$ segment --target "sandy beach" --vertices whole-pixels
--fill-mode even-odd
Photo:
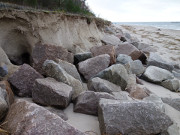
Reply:
[[[94,0],[53,0],[49,1],[37,0],[4,0],[0,2],[0,135],[76,135],[180,135],[180,14],[180,1],[163,0],[159,1],[154,0],[148,1],[139,0],[135,1],[130,0],[124,1],[116,0],[112,1]]]
[[[99,123],[98,118],[97,116],[88,115],[80,113],[77,113],[73,112],[73,104],[70,104],[64,111],[68,118],[67,122],[71,125],[87,135],[100,135]]]
[[[148,44],[153,48],[156,49],[157,52],[161,57],[170,62],[174,62],[178,64],[180,64],[180,30],[162,29],[154,27],[148,26],[126,25],[119,25],[117,24],[114,26],[118,27],[123,30],[124,33],[128,33],[135,38],[137,38],[140,42]]]

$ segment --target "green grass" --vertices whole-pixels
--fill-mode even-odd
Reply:
[[[88,16],[95,16],[95,15],[83,1],[79,0],[2,0],[2,2],[0,2],[0,9],[3,8],[11,8],[22,10],[40,10],[51,11],[62,12],[71,13],[80,14]]]

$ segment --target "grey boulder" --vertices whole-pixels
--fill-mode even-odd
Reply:
[[[121,100],[132,100],[132,98],[130,97],[128,92],[124,91],[120,91],[118,92],[112,92],[112,95],[116,98],[114,99]]]
[[[119,54],[116,60],[116,63],[122,64],[126,64],[130,62],[133,62],[132,58],[130,58],[132,57],[125,54]]]
[[[35,80],[39,78],[45,78],[34,69],[30,66],[26,64],[24,64],[11,76],[10,76],[8,80],[13,87],[14,92],[19,96],[22,97],[31,97],[32,95],[32,91],[34,88]]]
[[[9,106],[14,102],[14,94],[8,81],[0,81],[0,88],[1,88],[5,90],[6,90],[7,93],[6,100]]]
[[[8,110],[8,104],[6,100],[7,94],[6,90],[5,90],[1,88],[0,89],[0,121],[4,118]]]
[[[11,134],[16,135],[21,135],[25,134],[30,135],[40,135],[38,134],[45,135],[84,135],[84,134],[73,127],[66,122],[57,115],[52,113],[46,109],[33,103],[20,99],[19,99],[15,101],[15,102],[10,108],[10,110],[5,120],[6,121],[8,122],[3,125],[3,129],[4,129],[10,132]]]
[[[121,90],[120,86],[118,86],[106,80],[99,78],[100,77],[96,77],[92,79],[88,82],[88,86],[87,84],[89,90],[97,92],[105,92],[109,93],[121,91]]]
[[[171,64],[162,59],[160,56],[155,53],[150,53],[150,55],[148,61],[147,66],[156,66],[170,71],[171,73],[172,71],[174,68],[175,67]]]
[[[128,74],[128,83],[127,88],[133,85],[136,85],[137,84],[136,79],[136,75],[134,74]]]
[[[90,50],[94,57],[95,56],[96,56],[104,54],[108,54],[110,56],[110,60],[111,62],[109,63],[114,64],[116,62],[115,55],[115,47],[111,45],[105,45],[101,46],[95,46],[90,49]]]
[[[105,34],[103,38],[102,37],[102,42],[107,45],[115,45],[116,46],[120,44],[121,42],[119,38],[112,34]]]
[[[126,135],[124,134],[131,135],[142,135],[159,134],[167,130],[169,126],[171,126],[173,123],[170,118],[166,115],[158,108],[152,102],[136,101],[121,101],[105,99],[101,99],[99,103],[99,107],[98,116],[100,124],[100,126],[101,134],[110,135],[114,135],[121,134]]]
[[[81,82],[70,75],[58,64],[55,62],[51,60],[46,60],[43,65],[43,68],[45,72],[48,77],[51,77],[55,79],[60,82],[62,82],[66,84],[71,86],[73,88],[73,92],[72,99],[74,100],[80,93],[84,91],[83,88],[83,86]]]
[[[125,55],[131,56],[132,60],[136,60],[140,58],[142,56],[142,52],[136,48],[136,47],[131,44],[127,43],[122,43],[124,44],[121,44],[115,47],[116,55],[118,56],[120,54],[127,54]]]
[[[81,78],[75,66],[75,65],[72,64],[66,61],[65,61],[58,59],[55,61],[70,75],[74,77],[74,78],[79,80],[80,82],[81,80]]]
[[[151,52],[155,52],[158,51],[154,48],[150,46],[153,46],[145,43],[137,43],[132,45],[136,46],[139,50],[140,50],[146,54],[148,54],[148,56]]]
[[[171,106],[177,110],[180,111],[180,98],[174,98],[176,99],[168,98],[162,98],[162,101],[167,104]]]
[[[39,72],[42,74],[44,74],[44,72],[42,68],[43,64],[45,60],[54,60],[58,58],[59,59],[70,62],[71,63],[75,62],[74,61],[74,55],[72,53],[68,52],[69,51],[61,46],[57,46],[55,45],[45,44],[37,43],[33,49],[32,54],[33,67]]]
[[[152,52],[157,52],[157,49],[156,49],[152,47],[146,47],[148,48],[143,48],[141,51],[146,54],[148,55]]]
[[[146,68],[145,73],[144,71],[143,77],[147,80],[151,82],[157,83],[161,83],[161,82],[169,79],[173,79],[174,78],[173,74],[169,71],[158,67],[152,66],[148,66],[150,67]]]
[[[143,101],[148,102],[150,102],[155,103],[153,104],[163,112],[165,112],[165,109],[164,104],[161,98],[155,94],[151,93],[153,94],[150,94],[150,96],[144,98]]]
[[[44,108],[53,113],[57,115],[64,120],[67,121],[68,119],[67,115],[63,112],[65,111],[58,109],[60,108],[48,107],[44,107]]]
[[[7,75],[8,73],[8,68],[5,64],[1,64],[0,62],[0,77],[3,77]]]
[[[170,80],[166,80],[161,83],[162,86],[172,91],[177,92],[180,87],[180,83],[179,80],[175,79],[168,79]]]
[[[128,83],[128,74],[126,70],[123,65],[119,64],[114,64],[116,65],[113,65],[110,67],[102,71],[95,76],[109,81],[121,87],[122,90],[126,90],[125,89]]]
[[[180,69],[179,71],[175,70],[172,71],[172,72],[175,77],[180,80]]]
[[[90,58],[92,58],[92,53],[90,52],[86,52],[82,53],[78,53],[74,55],[74,60],[75,64],[77,64]]]
[[[145,69],[145,68],[140,60],[135,60],[135,61],[128,63],[127,63],[125,67],[127,67],[128,70],[133,74],[140,75],[144,73]]]
[[[86,91],[86,92],[81,93],[77,98],[75,102],[74,108],[74,112],[82,113],[92,115],[97,115],[98,113],[98,105],[100,98],[112,99],[116,99],[113,96],[107,93],[101,92]]]
[[[88,80],[95,76],[96,74],[105,69],[109,66],[110,62],[110,56],[107,54],[102,54],[104,55],[100,55],[89,59],[85,61],[79,63],[78,66],[79,72],[83,75],[86,80]]]
[[[73,91],[72,87],[68,86],[68,85],[61,82],[58,82],[54,79],[50,78],[46,78],[44,79],[36,79],[36,83],[35,84],[36,88],[32,91],[32,98],[34,102],[38,103],[43,105],[56,106],[64,108],[68,106],[71,100],[71,98]]]

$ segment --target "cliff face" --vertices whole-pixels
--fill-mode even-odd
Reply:
[[[89,50],[92,46],[101,45],[101,39],[103,34],[98,28],[96,24],[94,19],[88,19],[84,17],[72,15],[67,15],[58,13],[46,12],[15,11],[11,10],[0,10],[0,45],[10,59],[22,54],[27,53],[31,54],[33,48],[36,43],[40,42],[48,44],[54,44],[52,45],[62,46],[72,52],[77,53],[83,51]]]

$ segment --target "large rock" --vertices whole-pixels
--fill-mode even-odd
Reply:
[[[36,44],[33,50],[32,55],[33,62],[33,66],[39,73],[44,74],[44,72],[42,68],[44,61],[48,59],[48,60],[52,60],[59,59],[67,61],[71,63],[75,62],[74,61],[74,55],[71,53],[67,51],[68,50],[60,46],[51,45],[43,44],[37,43],[39,44]]]
[[[158,107],[151,102],[137,101],[120,101],[105,99],[101,99],[99,104],[99,108],[98,115],[100,124],[101,134],[110,135],[116,135],[121,134],[126,135],[124,134],[131,135],[143,135],[158,134],[163,132],[167,130],[169,126],[173,124],[173,123],[169,117],[162,112],[161,111]]]
[[[98,113],[98,105],[100,98],[111,99],[116,99],[113,96],[107,93],[101,92],[99,92],[87,91],[82,93],[77,97],[74,107],[74,112],[82,113],[92,115],[97,115]]]
[[[80,62],[81,62],[93,57],[91,52],[85,52],[83,53],[78,53],[74,55],[74,63],[77,64]]]
[[[68,62],[58,59],[55,61],[70,75],[74,77],[74,78],[79,80],[80,82],[81,80],[81,78],[75,66],[72,64]]]
[[[150,45],[145,43],[140,43],[142,42],[134,44],[133,45],[140,50],[150,47]]]
[[[139,85],[132,85],[132,86],[127,88],[126,91],[128,91],[130,96],[131,97],[137,99],[141,99],[141,100],[149,96],[150,95],[150,91],[148,89],[140,87]]]
[[[53,113],[57,115],[61,118],[66,121],[68,120],[68,118],[64,111],[59,109],[60,108],[56,108],[48,106],[49,107],[44,107],[44,108]]]
[[[124,33],[122,37],[121,36],[121,41],[131,43],[135,42],[132,36],[128,33]]]
[[[5,121],[8,121],[3,126],[4,129],[8,131],[12,134],[15,135],[25,135],[23,134],[32,135],[40,135],[38,134],[45,135],[52,135],[50,134],[57,135],[84,135],[84,134],[73,127],[71,126],[57,115],[52,113],[44,108],[37,105],[21,99],[19,99],[15,101],[15,102],[10,108],[10,110],[7,116]]]
[[[6,100],[7,96],[7,94],[6,90],[5,90],[1,88],[0,89],[0,123],[1,121],[4,117],[5,117],[7,112],[8,112],[8,104]]]
[[[116,62],[115,49],[115,47],[111,45],[104,45],[102,46],[95,46],[90,49],[91,52],[93,56],[96,56],[104,54],[108,54],[110,56],[111,60],[110,60],[112,65],[113,64]]]
[[[64,109],[56,106],[41,106],[44,108],[57,115],[63,119],[64,120],[68,120],[68,118],[64,112],[64,111],[60,109]],[[33,99],[31,98],[26,98],[28,97],[23,98],[19,97],[16,97],[15,100],[19,99],[22,100],[22,99],[28,102],[33,103],[34,103]]]
[[[173,70],[172,72],[175,77],[180,80],[180,72],[175,71]]]
[[[78,66],[79,72],[83,75],[86,80],[88,80],[96,75],[96,74],[105,69],[109,66],[110,62],[110,56],[107,54],[102,54],[104,55],[100,55],[87,60],[79,63]]]
[[[12,90],[8,81],[0,81],[0,86],[1,88],[6,90],[7,94],[6,100],[9,106],[14,102],[14,94]]]
[[[127,43],[123,43],[125,44],[121,44],[115,47],[116,55],[117,56],[120,54],[127,54],[125,55],[131,56],[132,60],[137,60],[139,57],[140,59],[140,57],[142,54],[143,53],[136,48],[136,47],[131,44]]]
[[[106,80],[99,78],[100,77],[96,77],[92,79],[88,82],[88,89],[92,91],[99,92],[105,92],[109,93],[116,92],[122,91],[121,90],[120,86],[118,86]]]
[[[0,62],[4,64],[9,65],[11,64],[10,59],[9,61],[8,57],[2,48],[0,46]]]
[[[134,85],[138,84],[136,82],[136,75],[134,74],[128,74],[128,83],[127,88],[133,85]]]
[[[3,64],[0,62],[0,77],[3,77],[7,75],[8,73],[8,69],[7,65]]]
[[[129,56],[125,54],[119,54],[117,58],[116,63],[123,64],[123,65],[129,63],[129,62],[133,62],[132,58]]]
[[[103,29],[105,33],[111,34],[115,34],[117,32],[110,26],[105,26],[105,28]]]
[[[132,36],[128,33],[124,33],[124,37],[128,43],[130,43],[139,42],[138,38]]]
[[[115,64],[117,65],[112,65],[112,66],[102,71],[95,76],[109,81],[121,87],[122,90],[126,90],[125,89],[128,83],[128,75],[126,70],[123,65],[119,64]]]
[[[147,57],[145,53],[142,53],[140,57],[138,58],[142,63],[146,65],[147,63]]]
[[[58,82],[54,79],[50,78],[47,78],[43,79],[36,79],[36,82],[35,89],[33,89],[32,94],[33,101],[40,104],[45,105],[56,106],[64,108],[68,106],[71,100],[72,93],[73,91],[72,87],[71,87],[66,84],[59,82]]]
[[[148,48],[143,48],[141,51],[146,54],[149,55],[150,55],[151,52],[157,52],[157,49],[156,49],[152,47],[146,47]]]
[[[147,102],[151,102],[154,103],[155,106],[159,108],[162,112],[165,112],[165,109],[164,104],[161,98],[155,94],[150,94],[150,96],[144,98],[143,101]]]
[[[107,45],[112,45],[116,46],[120,44],[121,42],[119,38],[114,35],[110,34],[105,34],[103,38],[102,37],[102,42]]]
[[[8,77],[12,75],[16,70],[17,72],[18,66],[12,64],[8,58],[8,57],[2,48],[0,46],[0,65],[3,66],[3,76],[5,75],[5,74],[7,75],[5,76],[6,77],[2,77],[0,74],[0,80],[7,80]],[[5,70],[7,71],[4,71]],[[6,73],[7,73],[9,74],[7,74]]]
[[[32,91],[34,88],[34,86],[35,80],[39,78],[43,78],[44,77],[40,74],[34,69],[30,66],[26,64],[24,64],[11,76],[10,76],[8,80],[13,87],[14,92],[19,96],[22,97],[31,97],[32,95]]]
[[[165,80],[172,79],[174,78],[173,74],[169,71],[158,67],[153,66],[149,66],[145,71],[143,75],[145,79],[146,79],[151,82],[158,83],[160,83]]]
[[[162,98],[162,101],[167,104],[171,106],[177,110],[180,111],[180,98],[174,98],[176,99],[168,98]]]
[[[180,123],[179,122],[180,112],[175,109],[167,104],[164,104],[165,112],[166,115],[170,117],[173,122],[173,126],[172,124],[168,129],[168,134],[164,134],[167,135],[180,135]]]
[[[147,66],[156,66],[170,71],[171,72],[174,68],[175,67],[171,64],[162,59],[160,56],[155,53],[150,53],[150,55],[148,61]]]
[[[119,91],[121,92],[112,92],[112,95],[116,98],[114,99],[121,100],[132,100],[132,98],[130,97],[128,92],[124,91]]]
[[[154,46],[152,45],[151,45],[144,43],[134,43],[132,44],[144,53],[148,55],[152,52],[156,52],[158,51],[154,48],[150,46]]]
[[[73,94],[72,99],[75,99],[80,93],[84,91],[83,88],[83,86],[81,82],[70,75],[58,64],[55,62],[51,60],[46,60],[43,65],[43,68],[45,72],[48,77],[51,77],[57,80],[57,81],[62,82],[66,84],[71,86],[73,89]]]
[[[166,80],[161,83],[162,86],[172,91],[177,92],[180,87],[180,85],[179,80],[175,79],[168,79],[170,80]]]
[[[145,69],[145,68],[140,60],[136,60],[132,62],[126,64],[127,69],[130,70],[131,73],[133,74],[140,75],[144,73]]]

